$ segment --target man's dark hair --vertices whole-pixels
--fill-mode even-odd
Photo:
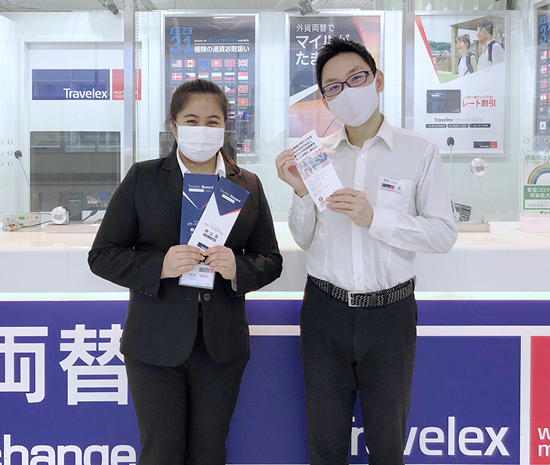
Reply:
[[[484,20],[479,20],[477,23],[477,27],[481,29],[481,28],[485,28],[487,32],[491,35],[493,35],[494,25],[492,20],[488,19],[482,19]]]
[[[322,71],[327,62],[332,58],[342,53],[356,53],[366,62],[374,73],[376,73],[376,62],[370,53],[363,45],[350,40],[340,38],[332,36],[330,42],[324,45],[317,56],[316,67],[316,72],[317,82],[320,90],[322,87]]]

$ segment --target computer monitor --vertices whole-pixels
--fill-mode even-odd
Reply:
[[[68,209],[72,220],[82,220],[82,211],[105,210],[120,180],[121,162],[121,139],[120,132],[91,131],[32,131],[30,135],[30,201],[31,211],[40,212],[47,212],[60,205]]]

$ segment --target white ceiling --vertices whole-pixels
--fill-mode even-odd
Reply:
[[[138,7],[140,11],[163,10],[174,10],[209,11],[213,13],[220,11],[271,11],[275,10],[282,11],[297,8],[299,0],[138,0]],[[7,12],[59,12],[82,11],[104,11],[103,0],[0,0],[0,11]],[[320,8],[332,10],[347,9],[372,9],[373,0],[311,0],[316,10]],[[109,3],[115,3],[121,12],[124,8],[124,0],[105,0]],[[400,0],[392,0],[391,3],[400,3]]]

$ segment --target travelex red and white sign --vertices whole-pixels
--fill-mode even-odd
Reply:
[[[547,301],[419,301],[418,337],[411,407],[405,439],[405,462],[409,465],[432,464],[491,464],[550,465],[550,330]],[[139,438],[121,354],[118,347],[127,307],[127,301],[85,301],[27,302],[0,302],[0,400],[2,407],[0,418],[0,464],[5,465],[79,464],[84,465],[136,464],[139,451]],[[228,440],[228,464],[308,464],[304,391],[300,360],[299,329],[300,300],[249,300],[247,304],[251,337],[251,357],[245,373]],[[352,464],[367,464],[360,409],[355,405],[348,460]]]
[[[124,69],[32,69],[32,100],[38,100],[124,100]],[[136,72],[136,100],[141,100],[141,71],[139,68]]]

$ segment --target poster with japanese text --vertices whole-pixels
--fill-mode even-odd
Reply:
[[[230,113],[226,128],[226,148],[235,159],[236,154],[253,152],[250,142],[254,140],[255,124],[254,92],[255,88],[255,50],[256,16],[207,17],[167,16],[165,22],[165,113],[168,114],[172,95],[180,84],[197,79],[205,79],[214,82],[225,92],[230,104]]]
[[[323,105],[317,83],[315,67],[317,55],[323,45],[329,42],[331,36],[346,38],[365,45],[374,58],[378,67],[380,63],[380,16],[337,16],[316,17],[290,16],[290,32],[289,123],[289,136],[293,138],[300,137],[314,129],[321,139],[335,132],[341,127],[341,123],[335,119]]]
[[[536,101],[534,106],[535,110],[535,129],[534,150],[544,151],[550,149],[550,61],[550,9],[549,4],[536,9],[536,64],[536,74],[537,74],[535,95]]]
[[[523,216],[527,216],[543,218],[548,218],[550,221],[550,156],[547,154],[529,154],[524,156],[523,171]]]
[[[415,32],[415,82],[414,105],[414,130],[435,139],[441,153],[450,153],[447,143],[449,136],[454,139],[453,153],[474,154],[503,154],[505,142],[506,72],[505,53],[505,17],[501,15],[467,17],[417,16]]]

